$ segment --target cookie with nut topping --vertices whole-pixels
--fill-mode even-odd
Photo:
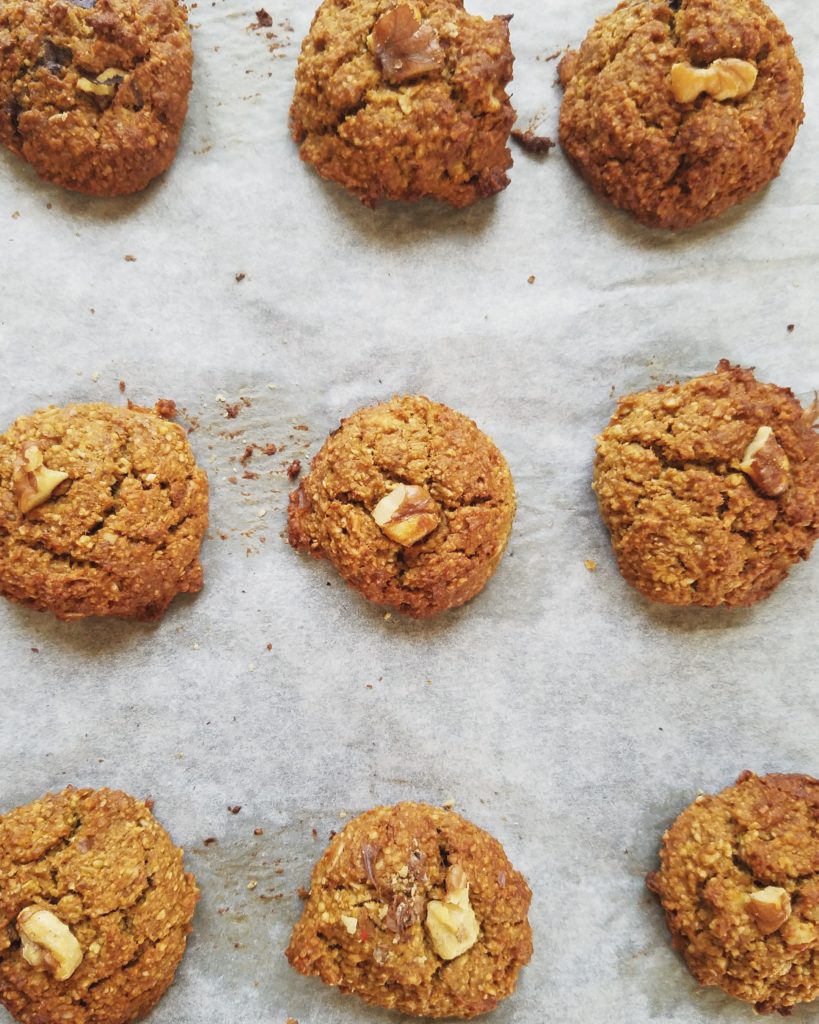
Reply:
[[[790,390],[757,381],[752,371],[722,361],[714,373],[622,398],[611,421],[598,439],[593,485],[623,577],[649,599],[673,605],[748,606],[768,596],[787,575],[792,566],[809,556],[819,533],[819,438],[816,432],[817,406],[803,407]]]
[[[296,73],[296,87],[290,113],[291,131],[302,158],[325,178],[343,185],[371,207],[382,199],[413,200],[431,196],[461,208],[506,188],[512,159],[507,143],[516,116],[505,88],[511,79],[513,59],[509,41],[508,17],[485,19],[465,12],[462,0],[426,0],[396,3],[391,0],[323,0],[304,41]]]
[[[674,944],[700,985],[720,987],[734,997],[752,1003],[760,1013],[788,1013],[795,1004],[811,1001],[819,995],[819,846],[816,840],[816,821],[819,816],[819,781],[806,775],[771,774],[759,777],[746,770],[735,783],[715,796],[700,795],[677,819],[663,836],[659,870],[648,875],[648,887],[660,897]]]
[[[506,461],[492,441],[468,417],[424,397],[408,396],[359,410],[342,422],[315,457],[307,477],[289,499],[289,541],[294,547],[331,561],[347,582],[369,600],[418,618],[429,617],[468,601],[482,589],[499,564],[509,536],[515,509],[514,485]]]
[[[183,855],[151,813],[151,806],[120,791],[67,788],[0,816],[0,1002],[22,1024],[125,1024],[143,1017],[167,991],[182,957],[199,893],[193,876],[184,870]]]
[[[597,21],[578,50],[567,53],[558,69],[565,92],[560,114],[560,140],[566,153],[594,190],[650,227],[685,228],[714,217],[759,191],[775,177],[793,144],[804,115],[802,69],[784,25],[761,0],[623,0],[612,13]]]
[[[177,149],[191,90],[192,48],[184,6],[176,0],[6,0],[0,6],[0,142],[27,161],[44,180],[92,196],[119,196],[139,191],[171,165]]]
[[[208,519],[208,486],[206,474],[197,466],[184,430],[151,410],[132,406],[120,409],[102,403],[46,408],[17,420],[0,438],[0,595],[68,620],[94,615],[148,620],[160,618],[176,594],[201,590],[203,577],[199,554]]]
[[[533,949],[527,915],[531,894],[524,877],[513,869],[498,840],[451,811],[418,803],[407,802],[371,810],[352,820],[332,841],[313,871],[310,894],[299,922],[295,926],[286,955],[293,968],[380,1006],[418,1016],[470,1018],[489,1011],[514,991],[520,969],[529,961]]]

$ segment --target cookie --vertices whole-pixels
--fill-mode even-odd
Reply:
[[[418,1016],[470,1018],[491,1010],[514,990],[520,969],[529,961],[533,949],[527,915],[531,894],[525,879],[512,868],[498,840],[454,813],[419,803],[406,802],[369,811],[352,820],[331,842],[313,871],[310,895],[285,953],[292,967],[304,975],[317,975],[322,981],[383,1007]]]
[[[715,373],[621,399],[609,425],[598,438],[593,484],[623,577],[649,599],[675,605],[750,606],[771,593],[799,560],[808,558],[819,531],[819,440],[813,426],[818,414],[815,406],[805,409],[789,390],[756,381],[752,371],[721,361]]]
[[[403,397],[355,412],[330,436],[313,461],[310,472],[289,500],[289,541],[296,548],[330,560],[346,581],[369,600],[418,618],[431,616],[466,602],[481,590],[499,563],[510,533],[515,509],[514,487],[506,461],[490,439],[469,418],[442,405],[417,396]]]
[[[579,49],[565,55],[558,69],[565,92],[560,114],[560,139],[566,153],[594,190],[648,226],[678,229],[715,217],[760,190],[777,175],[803,121],[803,72],[785,27],[761,0],[623,0],[612,13],[598,20]]]
[[[159,619],[176,593],[200,591],[204,581],[198,552],[207,526],[208,490],[206,474],[197,466],[183,429],[148,409],[92,404],[46,408],[17,420],[0,439],[0,594],[66,620],[96,615],[143,619]]]
[[[171,165],[177,149],[191,89],[192,47],[184,7],[175,0],[5,0],[0,6],[0,142],[26,160],[44,180],[92,196],[117,196],[139,191]]]
[[[150,805],[118,791],[68,788],[0,816],[0,1002],[22,1024],[125,1024],[143,1016],[157,1003],[172,981],[185,947],[199,893],[193,876],[184,872],[182,852],[152,815]]]
[[[304,41],[296,73],[296,87],[290,113],[291,131],[304,161],[314,166],[321,176],[344,186],[371,207],[381,199],[412,200],[433,196],[460,208],[505,189],[512,160],[507,141],[516,116],[505,88],[513,76],[507,16],[487,20],[466,13],[462,0],[423,0],[395,3],[390,0],[323,0]]]
[[[648,875],[648,887],[660,897],[674,944],[700,985],[720,987],[731,995],[754,1004],[757,1011],[787,1013],[794,1005],[814,999],[819,993],[819,849],[816,838],[816,822],[819,817],[819,781],[804,775],[772,774],[760,777],[746,770],[735,784],[715,796],[700,795],[677,819],[663,837],[659,871]]]

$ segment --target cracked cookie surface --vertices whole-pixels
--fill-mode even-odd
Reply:
[[[649,599],[676,605],[750,605],[769,595],[797,561],[808,558],[819,531],[819,438],[813,427],[817,408],[804,409],[790,390],[756,381],[752,372],[721,361],[715,373],[621,399],[609,425],[598,438],[593,484],[623,577]],[[771,497],[740,467],[747,449],[762,427],[769,427],[788,461],[784,492]]]
[[[22,1024],[125,1024],[146,1015],[168,988],[183,954],[198,894],[193,876],[184,872],[181,853],[145,804],[119,791],[68,788],[0,816],[0,1001]],[[49,910],[70,929],[82,949],[82,960],[68,980],[56,981],[47,969],[35,969],[24,959],[17,923],[18,914],[30,905]]]
[[[519,972],[532,956],[531,930],[527,918],[531,894],[524,877],[514,870],[497,840],[455,813],[420,803],[407,802],[368,811],[351,821],[331,842],[313,871],[310,895],[285,953],[293,968],[380,1006],[419,1016],[468,1018],[490,1011],[514,990]],[[437,954],[424,923],[428,904],[445,899],[447,874],[455,864],[462,869],[469,888],[469,899],[479,925],[478,939],[463,953],[448,961]]]
[[[387,0],[323,0],[302,46],[290,116],[292,134],[303,160],[314,166],[321,176],[346,187],[369,206],[382,199],[413,200],[428,196],[462,207],[506,188],[512,159],[507,144],[515,116],[505,89],[511,78],[513,59],[509,42],[508,18],[498,17],[487,20],[466,13],[461,0],[429,0],[395,5]],[[376,51],[373,34],[379,19],[400,8],[412,24],[413,18],[431,38],[435,58],[430,69],[405,81],[389,81]]]
[[[593,26],[580,48],[564,56],[558,72],[565,91],[560,116],[560,140],[567,154],[594,190],[650,227],[683,228],[716,216],[755,193],[775,177],[792,146],[802,119],[802,70],[785,27],[761,0],[627,0]],[[720,101],[705,93],[689,103],[677,103],[671,85],[671,68],[679,62],[704,67],[721,58],[746,60],[759,70],[755,84],[745,98]]]
[[[346,581],[368,599],[416,617],[427,617],[464,603],[481,590],[498,565],[510,534],[515,508],[514,486],[506,461],[491,440],[466,416],[422,396],[400,397],[353,413],[328,439],[314,459],[309,474],[289,499],[289,540],[293,547],[330,560]],[[387,536],[373,518],[372,511],[397,484],[423,486],[437,506],[438,526],[416,543],[406,547]]]
[[[0,142],[29,162],[41,178],[66,188],[96,196],[117,196],[139,191],[170,166],[177,149],[191,89],[192,48],[185,10],[176,0],[4,0],[0,5]]]
[[[47,408],[18,419],[0,439],[0,594],[68,620],[96,614],[141,619],[159,619],[176,593],[199,591],[204,580],[198,553],[207,524],[208,490],[206,474],[197,466],[183,429],[147,409],[114,407],[101,403]],[[15,494],[16,468],[22,449],[36,444],[48,469],[67,474],[68,479],[43,503],[23,514]]]
[[[701,985],[718,986],[737,998],[753,1003],[759,1012],[787,1011],[795,1004],[812,1000],[819,994],[819,844],[816,837],[819,814],[819,781],[804,775],[773,774],[760,777],[745,771],[735,784],[715,796],[700,796],[678,818],[663,836],[659,871],[648,875],[648,887],[660,896],[675,948],[683,955],[692,973]],[[771,920],[764,911],[772,897],[780,901],[781,911]]]

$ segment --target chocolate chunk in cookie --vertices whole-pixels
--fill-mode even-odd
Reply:
[[[491,440],[470,419],[445,406],[417,396],[400,398],[355,412],[327,439],[298,490],[290,496],[289,539],[292,546],[331,561],[347,582],[372,601],[416,617],[428,617],[468,601],[481,590],[498,565],[510,534],[515,508],[514,486],[506,461]]]

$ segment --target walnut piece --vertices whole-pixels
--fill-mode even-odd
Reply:
[[[117,68],[108,68],[92,79],[81,77],[77,79],[77,88],[84,92],[105,97],[113,96],[118,86],[126,77],[127,72]]]
[[[769,886],[751,894],[748,899],[748,909],[762,935],[771,934],[779,929],[788,919],[791,913],[791,901],[788,892],[781,887]]]
[[[758,73],[755,64],[736,58],[721,58],[716,60],[706,68],[697,68],[686,62],[673,64],[671,71],[671,86],[674,97],[679,103],[691,103],[704,91],[716,100],[740,99],[748,95],[754,86]]]
[[[57,487],[69,478],[67,473],[49,469],[43,465],[43,455],[36,442],[26,442],[21,446],[13,464],[12,481],[12,489],[20,511],[24,514],[44,503],[51,497]]]
[[[438,527],[440,520],[438,508],[426,488],[418,485],[397,484],[373,509],[371,515],[377,524],[390,539],[406,547],[413,545],[425,537]]]
[[[354,935],[358,926],[358,921],[356,917],[344,915],[341,915],[340,920],[345,929],[350,935]]]
[[[17,929],[22,942],[22,955],[28,964],[37,969],[48,970],[57,981],[64,981],[71,977],[83,959],[83,953],[79,943],[68,927],[49,910],[32,905],[22,910],[17,918]]]
[[[779,496],[787,489],[790,483],[788,458],[783,448],[779,445],[771,428],[767,426],[759,427],[756,435],[746,449],[741,462],[735,466],[750,478],[762,494],[769,497]]]
[[[444,57],[435,29],[427,23],[417,20],[412,8],[407,3],[401,3],[382,14],[375,23],[371,38],[374,51],[381,65],[384,78],[389,82],[400,83],[443,67]]]
[[[785,944],[789,947],[804,947],[814,942],[817,937],[817,928],[814,924],[792,917],[782,926],[781,934]]]
[[[479,933],[479,924],[469,901],[468,880],[461,866],[453,863],[448,870],[446,878],[446,895],[444,901],[433,900],[428,903],[425,925],[433,948],[439,957],[446,960],[453,960],[471,948],[477,940]]]

